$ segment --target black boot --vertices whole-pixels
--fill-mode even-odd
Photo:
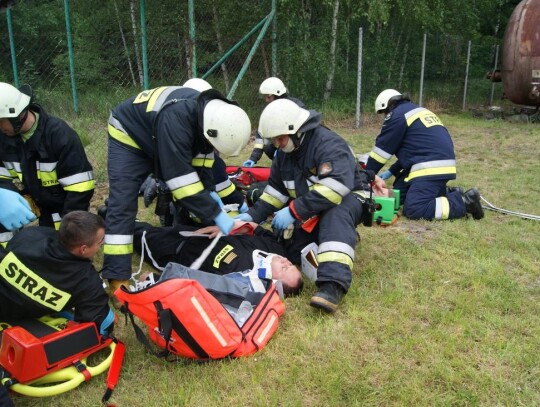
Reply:
[[[343,288],[340,284],[333,282],[325,282],[320,285],[318,292],[313,295],[310,301],[311,306],[322,310],[329,313],[334,313],[337,309],[339,303],[345,292]]]
[[[479,191],[475,188],[471,188],[462,194],[463,201],[466,207],[466,212],[472,215],[473,219],[478,220],[484,218],[484,212],[481,204],[480,195]]]

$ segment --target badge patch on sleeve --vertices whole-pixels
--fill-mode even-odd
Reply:
[[[319,166],[319,170],[318,172],[319,176],[325,176],[331,173],[333,169],[332,164],[329,162],[324,162]]]
[[[392,116],[392,113],[394,112],[389,112],[385,117],[385,121],[390,120]]]

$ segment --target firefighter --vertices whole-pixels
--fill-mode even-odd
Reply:
[[[398,158],[388,171],[381,174],[385,179],[395,175],[394,189],[400,189],[404,215],[411,219],[449,219],[462,218],[469,212],[474,219],[481,219],[484,215],[480,200],[480,194],[476,188],[472,188],[465,192],[459,187],[447,188],[447,182],[456,178],[456,162],[453,144],[450,134],[439,118],[426,108],[413,104],[408,97],[393,89],[387,89],[380,93],[375,102],[375,111],[386,115],[382,129],[376,140],[366,165],[366,169],[377,173],[394,154]]]
[[[371,213],[365,211],[364,203],[368,203],[363,191],[369,191],[372,177],[361,169],[347,143],[337,134],[320,124],[321,116],[319,112],[304,109],[288,99],[280,99],[269,104],[260,115],[259,131],[263,138],[268,139],[280,150],[273,161],[268,184],[260,198],[245,214],[238,215],[237,219],[260,223],[273,213],[272,228],[289,231],[289,226],[294,225],[292,235],[287,244],[288,257],[294,264],[300,264],[300,253],[302,248],[313,242],[319,245],[317,278],[316,283],[318,290],[311,299],[310,305],[328,312],[335,312],[339,303],[351,284],[357,238],[356,227],[362,220],[363,213],[372,218]],[[376,178],[375,190],[385,183],[382,179]]]
[[[116,106],[110,115],[108,127],[109,136],[108,157],[109,194],[106,218],[106,230],[104,253],[103,277],[109,280],[110,291],[114,292],[121,284],[126,285],[131,275],[131,262],[133,247],[133,233],[138,201],[138,190],[145,179],[152,171],[155,177],[165,182],[167,191],[158,191],[156,206],[158,215],[165,215],[169,209],[169,203],[173,201],[208,222],[213,221],[225,235],[232,229],[234,221],[219,206],[214,189],[214,181],[211,172],[214,160],[214,149],[226,155],[236,155],[247,143],[252,128],[247,114],[234,102],[228,100],[215,90],[211,89],[201,93],[191,88],[176,86],[166,86],[144,91]]]
[[[39,219],[39,226],[59,227],[62,215],[74,210],[88,210],[94,191],[94,182],[92,167],[87,158],[78,134],[62,120],[48,115],[40,105],[33,103],[31,86],[25,85],[18,89],[9,84],[0,82],[0,188],[20,193],[28,200],[34,213]],[[7,229],[15,230],[22,225],[21,219],[31,220],[21,212],[13,213],[13,218],[1,222],[8,229],[1,227],[0,232],[4,243],[13,235]]]
[[[64,311],[73,311],[73,319],[78,322],[94,322],[101,334],[106,334],[112,330],[114,323],[114,314],[108,304],[109,298],[103,287],[103,283],[91,260],[102,245],[105,233],[103,220],[97,215],[84,211],[72,211],[64,216],[58,232],[49,227],[32,227],[23,229],[14,235],[0,255],[0,320],[8,319],[13,320],[39,317]]]
[[[222,237],[211,250],[207,258],[202,262],[200,269],[206,272],[222,275],[247,270],[259,271],[263,268],[270,271],[270,275],[263,278],[273,278],[282,282],[284,295],[294,295],[299,293],[304,285],[300,271],[286,257],[286,253],[283,246],[275,237],[272,232],[252,222],[253,235],[236,234]],[[145,246],[159,267],[165,267],[167,263],[172,262],[190,266],[212,242],[208,237],[215,237],[217,227],[211,226],[200,229],[196,227],[187,225],[178,225],[171,227],[154,227],[147,223],[137,222],[135,228],[134,239],[134,247],[137,252],[142,255],[143,233]],[[234,229],[241,229],[244,223],[236,221]],[[195,236],[183,236],[180,232],[195,232]],[[210,236],[200,236],[206,233]],[[258,259],[263,259],[259,264]],[[150,256],[144,256],[145,260]]]
[[[305,108],[305,104],[299,99],[288,96],[286,87],[280,79],[276,77],[269,77],[262,82],[259,89],[259,93],[264,96],[264,101],[268,104],[275,100],[285,98],[291,100],[299,105],[300,107]],[[242,165],[249,168],[254,166],[261,158],[263,153],[264,152],[271,161],[273,159],[277,150],[272,144],[265,144],[263,139],[257,131],[255,140],[254,147],[249,159],[245,161]]]

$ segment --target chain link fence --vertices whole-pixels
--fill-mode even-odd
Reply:
[[[50,0],[21,2],[0,17],[0,33],[6,40],[0,42],[0,80],[16,84],[28,83],[34,88],[37,100],[51,113],[68,121],[80,135],[99,181],[106,181],[106,123],[110,110],[121,101],[148,87],[182,84],[191,77],[203,77],[233,46],[238,48],[206,80],[227,96],[239,74],[243,74],[233,96],[248,113],[255,128],[265,103],[257,90],[264,79],[275,74],[284,80],[291,96],[300,98],[311,108],[321,110],[328,119],[351,119],[355,114],[359,73],[361,73],[361,111],[372,114],[376,95],[387,87],[409,92],[414,100],[437,109],[461,109],[464,101],[465,74],[468,68],[467,106],[490,103],[493,85],[484,75],[494,67],[496,41],[492,39],[472,40],[455,36],[426,34],[424,65],[424,34],[405,30],[402,34],[386,35],[376,30],[362,29],[362,53],[359,58],[359,26],[347,17],[338,15],[335,58],[332,53],[332,9],[320,6],[306,19],[301,14],[291,23],[290,15],[292,2],[278,3],[275,26],[271,24],[256,50],[251,50],[261,29],[257,29],[243,44],[238,43],[272,11],[272,0],[237,1],[207,0],[181,1],[105,0]],[[274,71],[272,32],[276,28],[277,72]],[[330,97],[324,97],[329,81],[329,72],[333,72]],[[502,95],[502,86],[497,84],[493,98],[496,102]],[[250,55],[252,60],[247,68],[242,68]]]

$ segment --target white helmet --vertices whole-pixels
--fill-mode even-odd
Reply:
[[[302,108],[292,101],[287,99],[277,99],[266,106],[260,117],[258,130],[261,136],[266,139],[270,139],[285,134],[296,134],[301,126],[306,122],[310,115],[309,111]]]
[[[0,82],[0,118],[16,118],[31,104],[31,96],[28,95],[20,91],[13,86],[7,83]]]
[[[283,82],[279,78],[275,77],[271,77],[264,80],[260,86],[259,93],[263,95],[270,95],[281,96],[288,92]]]
[[[251,124],[248,116],[245,111],[238,106],[219,99],[215,99],[208,102],[204,108],[203,117],[203,126],[204,136],[219,152],[229,156],[236,156],[247,144],[249,140],[251,131]]]
[[[192,78],[188,80],[183,84],[183,87],[186,87],[202,92],[212,88],[212,87],[206,80],[199,78]]]
[[[375,109],[376,113],[380,113],[388,108],[389,102],[402,96],[402,94],[396,90],[392,89],[386,89],[379,94],[376,99],[375,104]]]

